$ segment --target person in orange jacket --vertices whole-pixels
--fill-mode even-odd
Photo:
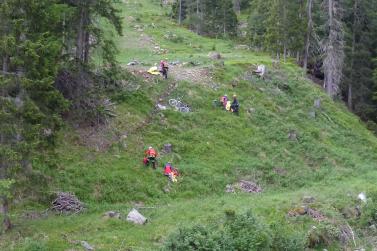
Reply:
[[[151,146],[145,152],[144,164],[147,166],[150,164],[152,164],[152,166],[155,170],[156,169],[156,165],[158,154],[156,150]]]

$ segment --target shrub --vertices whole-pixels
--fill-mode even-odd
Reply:
[[[185,228],[179,229],[177,233],[172,234],[166,242],[163,250],[199,250],[197,251],[204,250],[227,250],[221,245],[226,245],[222,240],[223,234],[216,229],[200,225],[198,225],[191,228]]]
[[[367,203],[362,210],[361,224],[365,226],[377,225],[377,192],[370,192],[372,193],[368,193],[368,198],[369,196]]]
[[[271,229],[273,233],[273,239],[272,250],[281,251],[300,251],[305,250],[305,248],[306,240],[304,235],[299,233],[294,232],[285,228],[280,224],[276,224],[271,226]]]
[[[244,250],[268,250],[272,241],[270,232],[267,226],[263,224],[249,211],[244,215],[240,215],[236,216],[233,220],[226,221],[225,226],[225,232],[229,235],[233,245],[233,249],[241,251]]]
[[[47,251],[49,250],[44,242],[42,242],[30,239],[31,238],[27,238],[26,240],[25,238],[25,243],[23,249],[21,250],[26,251]]]
[[[339,240],[341,234],[339,229],[335,226],[330,223],[325,222],[317,226],[312,228],[308,235],[308,245],[310,248],[314,248],[324,246],[328,246],[335,242]]]
[[[297,251],[305,249],[305,241],[304,237],[292,231],[288,231],[282,226],[271,228],[253,215],[250,211],[242,215],[235,215],[232,210],[227,210],[225,220],[216,224],[212,224],[208,226],[198,225],[191,228],[187,228],[179,229],[177,233],[172,234],[165,243],[163,250],[217,250],[228,251],[235,250],[240,251],[257,250],[261,251],[266,250],[282,250]]]

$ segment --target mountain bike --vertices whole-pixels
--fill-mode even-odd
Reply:
[[[178,99],[169,99],[169,105],[176,108],[179,112],[185,113],[189,113],[191,110],[189,106],[183,102],[182,103],[181,98],[176,98]]]

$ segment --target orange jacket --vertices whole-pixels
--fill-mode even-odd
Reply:
[[[148,149],[145,153],[146,157],[157,157],[158,155],[157,151],[156,150],[152,148],[153,149]]]

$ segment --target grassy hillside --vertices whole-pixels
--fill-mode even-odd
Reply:
[[[124,67],[132,60],[139,60],[143,65],[126,68],[132,72],[122,91],[112,95],[118,116],[107,127],[76,129],[67,126],[61,136],[61,141],[56,156],[48,158],[48,165],[35,162],[33,167],[48,178],[48,184],[35,184],[31,190],[65,191],[74,192],[89,208],[84,214],[69,216],[50,216],[34,220],[25,219],[24,212],[41,211],[49,206],[47,200],[37,204],[26,200],[15,207],[12,215],[16,225],[13,231],[0,237],[0,250],[82,250],[73,240],[85,240],[100,250],[157,250],[168,235],[179,227],[208,222],[224,214],[225,210],[234,210],[238,213],[251,209],[268,223],[281,222],[305,233],[314,225],[320,224],[307,216],[300,218],[285,218],[290,210],[301,206],[303,196],[314,196],[316,200],[313,206],[333,222],[343,222],[342,209],[357,205],[357,193],[374,191],[377,174],[377,140],[353,114],[349,113],[343,105],[329,99],[320,88],[309,81],[298,67],[289,62],[275,69],[269,56],[235,48],[234,42],[200,37],[170,21],[167,9],[160,8],[159,1],[143,0],[136,1],[126,0],[118,6],[124,11],[125,28],[124,37],[119,39],[119,60]],[[161,150],[165,143],[173,144],[174,153],[162,157],[160,164],[172,160],[183,173],[179,181],[166,193],[167,180],[162,174],[162,166],[156,171],[144,168],[141,163],[144,147],[152,145]],[[151,220],[146,226],[134,226],[121,220],[106,220],[101,217],[104,212],[114,209],[126,214],[137,203],[142,203],[148,208],[139,210]],[[172,77],[167,81],[146,76],[143,71],[166,57],[169,61],[194,62],[186,65],[172,67]],[[253,181],[263,187],[263,193],[255,195],[245,194],[225,194],[225,186],[241,179]],[[225,93],[238,95],[241,106],[239,117],[212,106],[212,101]],[[183,101],[189,104],[194,112],[183,114],[170,109],[153,113],[157,101],[166,105],[168,98],[183,97]],[[251,78],[248,73],[255,64],[266,64],[269,70],[267,80]],[[376,240],[366,238],[361,226],[356,233],[356,245],[362,247],[371,247]],[[224,65],[209,58],[208,53],[214,49],[222,54]],[[314,108],[315,99],[321,99],[321,108]],[[291,132],[297,134],[297,140],[288,139]],[[352,226],[358,227],[357,220],[350,220]],[[329,250],[340,250],[335,243]],[[166,49],[165,54],[158,54]]]

